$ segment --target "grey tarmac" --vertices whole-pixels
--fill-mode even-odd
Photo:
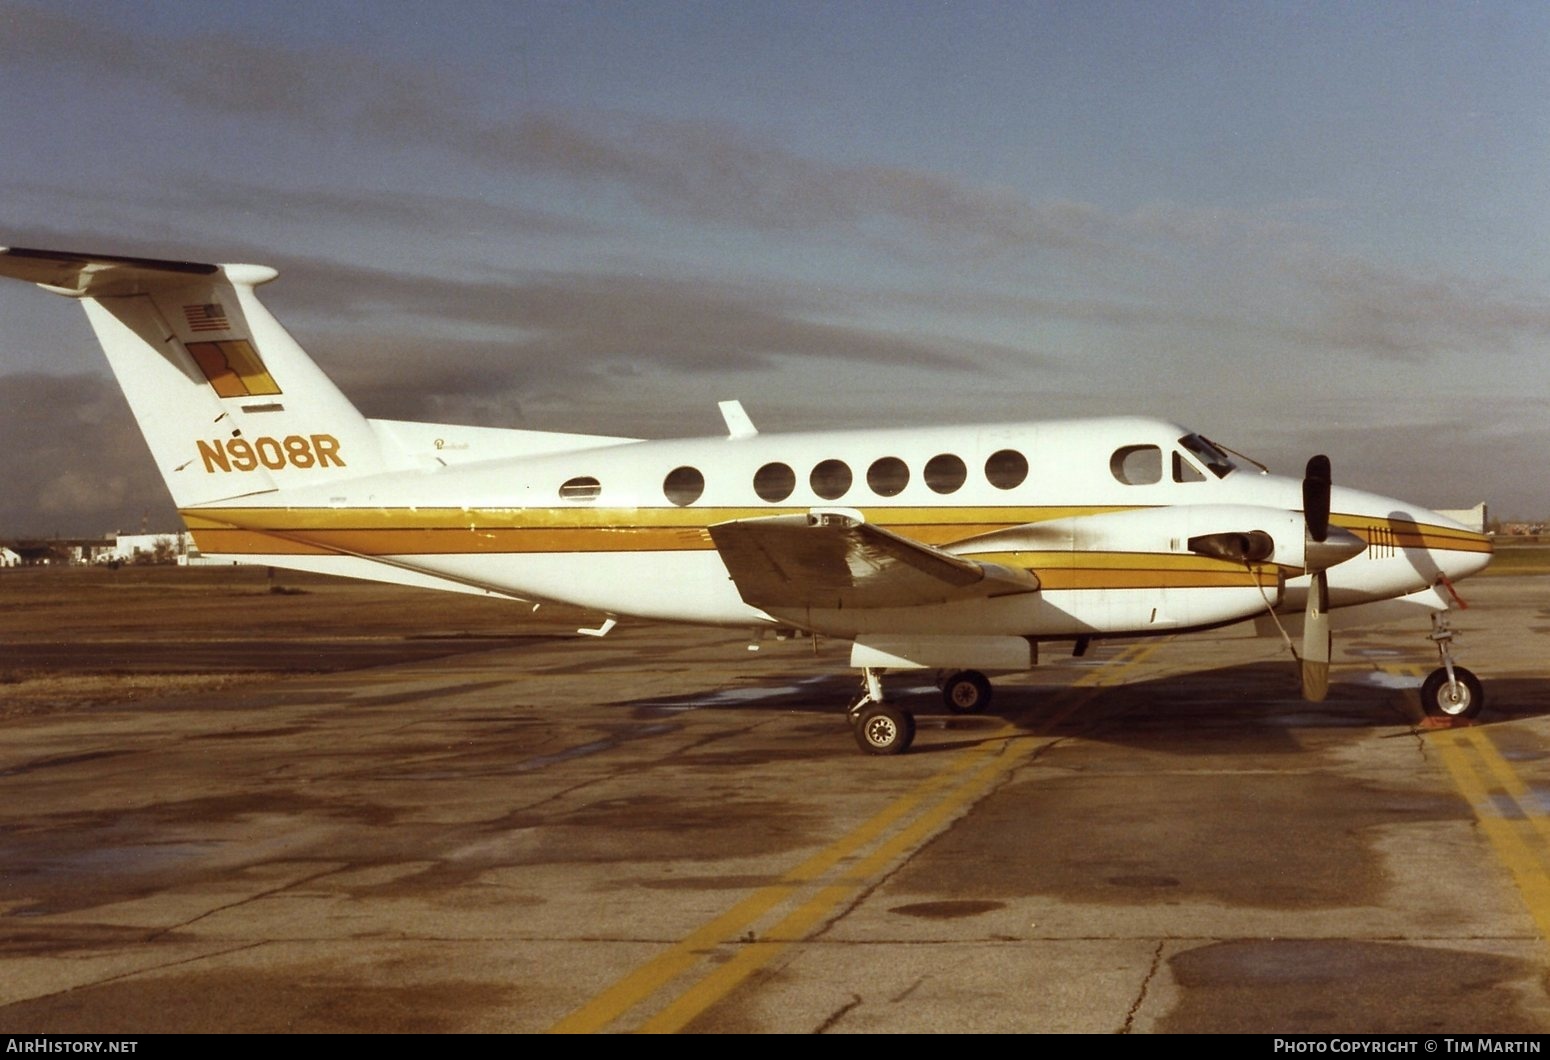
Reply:
[[[327,638],[312,642],[318,671],[3,717],[0,728],[0,1031],[133,1033],[211,1031],[1168,1032],[1550,1032],[1550,644],[1550,580],[1511,576],[1466,582],[1459,659],[1484,679],[1491,704],[1481,725],[1451,730],[1420,725],[1415,690],[1436,659],[1423,624],[1340,636],[1330,701],[1306,705],[1280,641],[1218,634],[1100,643],[1082,660],[1049,649],[1034,673],[999,679],[990,715],[953,717],[919,674],[888,677],[889,696],[919,713],[916,748],[900,758],[862,756],[842,718],[854,685],[841,644],[749,642],[741,634],[622,622],[610,635],[447,639],[430,651],[339,639],[345,670],[330,666]],[[145,643],[134,656],[172,653],[177,644]],[[249,643],[239,669],[263,665]]]

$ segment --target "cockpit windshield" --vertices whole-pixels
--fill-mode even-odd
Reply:
[[[1194,456],[1219,478],[1223,478],[1236,469],[1237,465],[1225,451],[1209,440],[1195,432],[1180,438],[1178,443]]]

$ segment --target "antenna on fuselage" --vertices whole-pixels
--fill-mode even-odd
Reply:
[[[735,439],[755,436],[759,433],[738,399],[718,401],[718,407],[728,428],[728,436]]]

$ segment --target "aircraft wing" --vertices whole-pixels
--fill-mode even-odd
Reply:
[[[956,556],[887,531],[846,514],[819,511],[808,514],[746,519],[712,525],[708,531],[745,603],[757,608],[879,608],[912,606],[1036,591],[1040,582],[1031,572]]]

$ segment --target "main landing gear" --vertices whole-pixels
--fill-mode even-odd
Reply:
[[[862,694],[848,709],[847,717],[853,728],[858,746],[866,753],[876,755],[895,755],[904,753],[912,744],[917,729],[913,713],[883,700],[880,669],[866,668],[862,671]],[[991,685],[983,673],[973,670],[943,672],[940,681],[944,704],[956,714],[977,713],[987,708],[992,698]]]
[[[987,709],[992,699],[992,689],[989,681],[984,674],[974,670],[944,671],[939,682],[942,692],[944,703],[951,712],[962,714],[980,713]]]
[[[913,741],[916,729],[914,717],[911,713],[883,700],[880,669],[866,668],[862,671],[862,694],[848,709],[847,717],[852,726],[858,746],[866,753],[876,755],[895,755],[904,753]]]
[[[1467,720],[1478,716],[1485,704],[1483,688],[1477,677],[1470,671],[1454,664],[1450,646],[1456,634],[1451,627],[1448,612],[1434,612],[1432,616],[1432,631],[1429,637],[1437,646],[1442,665],[1426,678],[1420,690],[1422,708],[1429,717],[1450,720]]]

